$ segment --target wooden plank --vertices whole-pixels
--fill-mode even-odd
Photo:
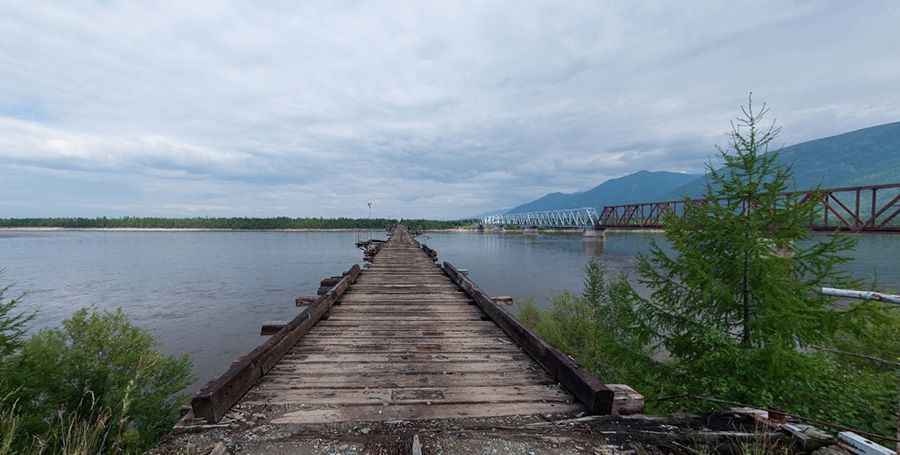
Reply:
[[[228,409],[229,409],[268,371],[277,363],[280,359],[333,305],[359,275],[361,269],[355,264],[339,283],[314,304],[308,306],[296,317],[264,343],[231,365],[229,369],[219,377],[211,381],[192,398],[191,407],[196,417],[205,419],[210,423],[217,423]]]
[[[403,294],[383,296],[363,296],[358,294],[353,296],[344,296],[349,298],[345,298],[341,301],[346,304],[369,305],[382,305],[386,304],[407,305],[411,304],[432,305],[467,305],[475,302],[466,296],[446,297],[410,297]]]
[[[592,414],[609,414],[613,413],[614,392],[603,384],[598,378],[579,366],[566,355],[548,344],[530,330],[521,325],[518,321],[502,309],[486,294],[466,276],[459,273],[455,267],[448,262],[444,262],[443,267],[448,276],[453,281],[471,297],[486,315],[492,319],[515,342],[578,399]]]
[[[333,310],[333,314],[367,314],[371,313],[378,314],[386,313],[390,314],[425,315],[429,315],[432,313],[454,313],[462,315],[480,315],[481,313],[476,306],[468,305],[429,305],[401,304],[399,305],[343,305]]]
[[[274,393],[252,390],[242,402],[249,404],[267,404],[274,401],[280,404],[331,405],[369,405],[373,404],[396,405],[421,404],[425,405],[475,403],[539,402],[570,403],[572,399],[570,395],[555,389],[555,386],[539,385],[518,385],[505,387],[484,386],[458,387],[387,388],[345,389],[338,392],[318,389],[299,389],[279,390]]]
[[[267,376],[265,382],[258,386],[258,390],[263,390],[273,392],[285,389],[300,389],[309,388],[332,389],[378,387],[402,388],[409,387],[453,387],[476,386],[499,386],[557,384],[543,372],[526,373],[518,372],[507,372],[503,373],[474,373],[397,375],[393,374],[363,374],[287,377]]]
[[[478,308],[472,304],[461,302],[428,303],[406,302],[344,302],[342,308],[352,311],[366,312],[379,311],[418,311],[427,313],[432,312],[465,311],[478,311]]]
[[[407,321],[373,321],[372,325],[362,321],[336,321],[328,320],[320,322],[316,327],[330,328],[334,330],[343,330],[342,327],[362,329],[385,330],[449,330],[479,328],[498,327],[491,321],[470,321],[464,324],[455,324],[457,325],[446,324],[440,321],[411,322]]]
[[[447,276],[441,271],[432,272],[424,271],[417,271],[413,270],[407,271],[374,271],[370,270],[365,272],[367,276],[371,278],[375,277],[400,280],[410,278],[416,279],[417,278],[439,278]]]
[[[376,277],[371,278],[360,284],[359,290],[366,290],[363,286],[368,287],[374,287],[379,286],[384,287],[407,288],[419,287],[440,288],[455,290],[455,286],[448,283],[446,277],[438,277],[434,279],[423,280],[397,279],[387,279]]]
[[[297,349],[302,349],[313,346],[353,346],[377,344],[413,347],[418,345],[447,344],[460,348],[486,346],[518,347],[505,337],[471,337],[449,338],[439,336],[419,337],[388,337],[372,337],[363,339],[351,338],[321,337],[310,337],[300,341],[297,345]]]
[[[396,294],[439,294],[458,295],[463,293],[454,286],[447,285],[445,286],[437,286],[415,285],[403,287],[379,286],[362,286],[353,290],[356,292],[364,292],[377,295]]]
[[[380,315],[367,315],[356,313],[342,313],[344,314],[331,316],[328,320],[341,321],[367,321],[376,322],[380,321],[389,322],[412,322],[416,323],[433,321],[460,322],[467,322],[480,320],[480,316],[474,314],[467,316],[452,314],[446,314],[436,313],[430,316],[414,315],[416,316],[399,313]]]
[[[382,331],[374,330],[360,330],[353,328],[350,330],[315,330],[310,332],[310,336],[335,338],[340,339],[359,339],[380,338],[389,337],[419,339],[425,337],[440,337],[444,339],[464,338],[471,339],[482,337],[505,337],[505,333],[495,328],[480,330],[439,331],[419,330],[386,330]]]
[[[366,321],[361,319],[353,320],[333,320],[321,321],[317,327],[328,327],[332,328],[343,327],[366,327],[381,330],[408,330],[412,328],[420,328],[428,330],[436,330],[461,327],[497,327],[493,322],[480,320],[468,321],[458,324],[447,324],[443,321],[412,321],[384,320]]]
[[[433,299],[443,299],[448,298],[453,299],[470,300],[468,296],[463,292],[435,292],[425,293],[385,294],[381,295],[369,294],[363,294],[354,292],[348,295],[348,300],[377,300],[394,299],[398,300]]]
[[[260,336],[266,336],[273,335],[282,329],[286,325],[288,324],[288,321],[267,321],[261,325]]]
[[[436,312],[449,313],[473,313],[480,314],[477,308],[471,305],[465,304],[428,304],[424,305],[420,304],[408,303],[410,304],[378,304],[374,305],[356,304],[345,304],[340,307],[341,311],[360,313],[410,313],[427,314]]]
[[[512,371],[527,372],[533,372],[538,367],[529,360],[517,361],[480,362],[464,363],[440,362],[399,362],[379,364],[375,363],[362,364],[358,363],[340,363],[324,364],[320,363],[308,364],[279,364],[267,373],[271,375],[309,375],[375,373],[412,374],[435,373],[445,374],[462,373],[492,373]]]
[[[622,384],[606,384],[607,387],[614,391],[614,397],[613,414],[618,415],[624,415],[643,414],[644,410],[644,397],[629,386]]]
[[[454,319],[463,318],[469,320],[480,319],[481,315],[477,308],[473,307],[452,308],[441,311],[406,311],[395,309],[361,308],[357,307],[345,308],[337,307],[332,311],[331,316],[337,318],[392,318],[396,319],[411,318],[426,318],[438,320]]]
[[[300,363],[331,363],[340,362],[373,363],[414,362],[487,362],[510,361],[528,361],[528,356],[521,352],[503,353],[476,353],[470,352],[440,353],[411,353],[391,354],[385,353],[373,354],[339,353],[311,353],[305,354],[292,352],[283,357],[281,364]]]
[[[427,344],[386,345],[377,344],[339,345],[333,345],[305,346],[297,351],[299,353],[318,353],[322,352],[343,353],[406,353],[423,352],[440,353],[459,352],[464,349],[470,352],[518,352],[519,347],[513,346],[493,346],[489,345],[477,346],[466,346],[463,348],[438,343]]]
[[[429,406],[414,405],[377,406],[326,407],[289,412],[271,421],[275,424],[310,424],[334,422],[363,421],[412,420],[523,415],[539,415],[569,414],[581,411],[581,406],[572,404],[528,402],[524,403],[441,404]]]
[[[342,304],[351,305],[408,305],[412,304],[431,305],[450,305],[463,306],[475,304],[474,302],[466,296],[450,297],[441,298],[437,297],[430,297],[426,298],[416,297],[411,298],[404,295],[391,295],[389,296],[373,296],[365,298],[360,298],[357,296],[351,299],[342,299]]]

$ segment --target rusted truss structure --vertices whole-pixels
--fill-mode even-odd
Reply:
[[[810,222],[810,228],[817,231],[826,231],[900,233],[900,183],[891,184],[835,188],[784,193],[785,200],[790,197],[800,201],[817,200],[817,207],[814,217]],[[660,229],[664,227],[665,216],[669,213],[683,217],[686,204],[705,204],[711,202],[704,199],[694,199],[628,204],[604,207],[599,216],[598,228],[637,229]]]

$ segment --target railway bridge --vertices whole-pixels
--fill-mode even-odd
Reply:
[[[815,216],[809,222],[809,226],[813,231],[865,233],[900,233],[900,183],[810,190],[785,193],[781,197],[802,201],[814,200],[816,204]],[[644,230],[663,229],[666,215],[684,216],[686,207],[693,205],[728,202],[702,199],[681,199],[664,201],[631,203],[603,207],[600,212],[590,207],[494,215],[482,218],[481,223],[485,226],[516,226],[526,228],[561,228],[595,230],[601,231],[607,229]],[[739,204],[739,211],[753,210],[745,204]]]

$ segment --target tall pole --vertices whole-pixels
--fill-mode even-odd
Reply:
[[[369,230],[368,237],[370,241],[373,238],[371,226],[372,220],[372,213],[374,202],[375,201],[371,200],[367,202],[367,203],[369,211]]]

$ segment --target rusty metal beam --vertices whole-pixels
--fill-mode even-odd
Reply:
[[[809,190],[788,192],[781,194],[785,199],[799,196],[802,203],[814,198],[820,208],[820,221],[810,220],[809,228],[815,231],[829,231],[865,233],[900,233],[900,223],[890,224],[894,219],[900,217],[900,193],[882,202],[878,202],[879,190],[883,196],[885,190],[900,190],[900,183]],[[663,220],[667,212],[684,217],[687,205],[710,203],[705,199],[685,199],[606,206],[602,209],[598,224],[598,228],[633,229],[657,229],[664,228]],[[871,195],[871,205],[864,210],[864,195],[868,191]],[[740,205],[745,213],[748,208],[745,202]],[[842,195],[848,200],[841,200]]]

